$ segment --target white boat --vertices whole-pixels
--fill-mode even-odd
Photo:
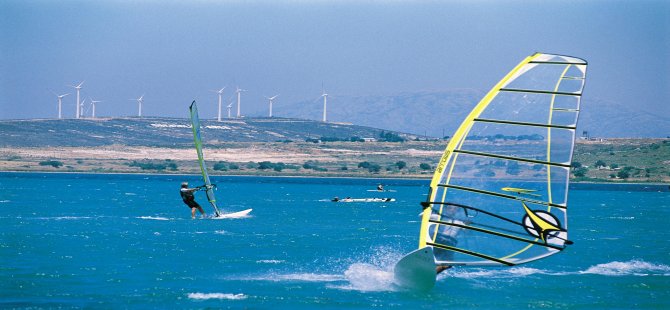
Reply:
[[[336,197],[331,200],[333,202],[396,202],[395,198],[352,198],[346,197],[348,198],[340,198]]]

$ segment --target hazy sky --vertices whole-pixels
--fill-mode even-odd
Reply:
[[[323,84],[329,93],[341,95],[391,95],[402,92],[469,88],[486,91],[523,58],[537,51],[575,56],[586,59],[590,64],[583,102],[595,98],[618,102],[663,115],[670,115],[670,1],[352,1],[53,1],[1,0],[0,5],[0,118],[40,118],[57,116],[57,98],[52,92],[73,94],[64,98],[64,116],[73,117],[75,113],[74,89],[67,87],[84,80],[82,96],[102,101],[96,108],[97,115],[118,116],[137,115],[137,103],[130,100],[144,94],[144,115],[187,117],[187,108],[192,99],[198,100],[202,117],[215,117],[216,94],[210,91],[225,86],[224,100],[229,101],[236,85],[249,91],[243,94],[243,114],[251,115],[267,108],[263,96],[280,95],[275,104],[275,114],[281,116],[282,104],[318,98]]]

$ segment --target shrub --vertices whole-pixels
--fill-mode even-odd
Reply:
[[[403,142],[406,140],[405,139],[396,134],[389,132],[382,131],[380,134],[380,139],[381,141],[392,142]]]
[[[177,169],[177,164],[171,160],[168,159],[163,162],[151,162],[153,161],[142,162],[134,161],[127,165],[133,167],[138,167],[143,170],[158,170],[160,171],[168,169],[172,171],[176,171]]]
[[[404,169],[407,165],[406,162],[402,161],[399,161],[395,163],[395,166],[400,170]]]
[[[630,177],[630,173],[626,170],[621,170],[617,172],[617,177],[621,179],[628,179],[626,178]]]
[[[381,170],[381,166],[377,164],[369,164],[371,165],[367,168],[369,172],[373,173],[377,173]]]
[[[485,168],[478,171],[474,174],[477,177],[493,177],[496,175],[494,171],[491,169],[489,168]]]
[[[51,166],[55,168],[59,168],[59,167],[63,166],[63,163],[59,161],[55,160],[46,160],[48,161],[43,161],[39,162],[39,165],[42,166]]]
[[[520,168],[519,164],[515,161],[511,161],[507,163],[506,173],[510,175],[518,175],[520,172]]]
[[[225,162],[221,161],[215,163],[213,167],[214,170],[219,171],[228,171],[229,168],[228,167]]]
[[[358,164],[358,168],[362,168],[367,169],[371,164],[369,162],[365,161],[366,162],[362,162]]]
[[[588,169],[584,167],[581,167],[573,170],[573,174],[577,177],[585,177],[588,171]]]
[[[421,163],[419,166],[420,169],[425,170],[430,170],[431,168],[431,166],[429,164],[425,163]]]

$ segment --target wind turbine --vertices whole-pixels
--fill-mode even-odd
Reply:
[[[243,89],[240,89],[238,86],[236,92],[237,94],[237,118],[240,118],[241,116],[240,104],[240,100],[241,92],[247,91]]]
[[[69,86],[76,89],[76,119],[79,119],[81,114],[80,111],[80,89],[82,88],[81,86],[83,85],[84,81],[83,81],[76,86]]]
[[[93,100],[91,97],[90,100],[91,98],[92,114],[92,118],[95,118],[95,104],[103,101],[99,101]]]
[[[325,122],[327,121],[327,100],[328,94],[322,88],[322,93],[321,97],[323,97],[323,117],[322,121]]]
[[[280,95],[276,95],[272,97],[264,97],[269,100],[269,117],[272,117],[272,113],[273,101],[275,98],[279,96]]]
[[[228,106],[227,107],[228,117],[230,120],[231,116],[231,109],[233,104],[232,100]]]
[[[138,103],[138,117],[141,117],[142,115],[142,106],[143,98],[144,94],[138,98],[134,99],[128,99],[131,100],[136,100]]]
[[[83,118],[85,114],[84,107],[85,101],[86,99],[84,98],[81,103],[80,106],[80,114],[82,118]]]
[[[58,99],[58,119],[62,119],[62,98],[70,94],[68,93],[69,94],[57,95],[56,95]]]
[[[221,114],[222,96],[223,92],[226,87],[224,87],[219,90],[214,92],[218,93],[218,116],[217,118],[218,122],[221,122]]]

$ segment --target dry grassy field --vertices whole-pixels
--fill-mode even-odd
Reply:
[[[245,142],[225,143],[206,147],[204,151],[211,174],[230,175],[315,176],[415,178],[429,178],[446,145],[446,141],[407,141],[402,143],[380,142],[334,142],[320,143],[298,142]],[[0,171],[111,173],[159,173],[198,174],[196,150],[189,148],[152,147],[112,145],[97,147],[48,147],[0,148]],[[573,161],[578,167],[576,181],[649,182],[670,182],[670,139],[609,139],[600,141],[578,141]]]

